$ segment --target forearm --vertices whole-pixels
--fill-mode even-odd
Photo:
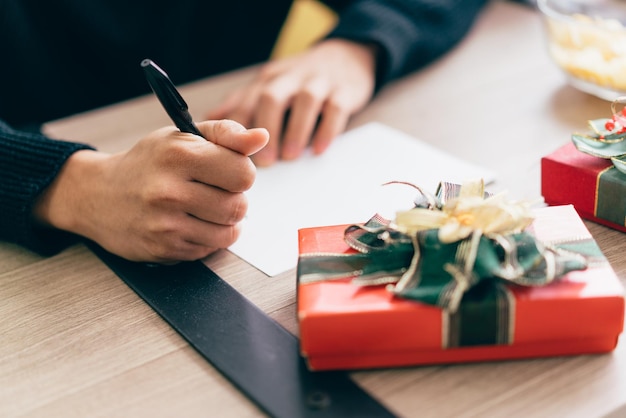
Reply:
[[[0,239],[16,243],[43,254],[51,254],[60,250],[77,238],[70,234],[51,228],[44,227],[33,215],[34,206],[44,191],[55,179],[69,157],[79,150],[91,148],[87,145],[53,140],[37,134],[23,132],[10,128],[0,120]]]

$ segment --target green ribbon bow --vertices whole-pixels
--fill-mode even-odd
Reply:
[[[616,169],[622,173],[626,174],[626,136],[626,132],[616,133],[606,130],[606,123],[612,121],[611,119],[598,119],[587,121],[593,132],[593,133],[586,134],[576,133],[572,134],[572,141],[578,150],[589,155],[599,158],[610,159]]]
[[[478,229],[474,230],[465,238],[451,242],[442,241],[439,229],[425,229],[407,233],[400,231],[394,223],[380,216],[376,215],[363,225],[351,225],[345,230],[344,239],[349,246],[355,249],[357,253],[333,254],[301,254],[298,265],[298,276],[301,283],[352,277],[353,283],[360,285],[388,285],[388,289],[398,296],[437,306],[451,313],[457,312],[465,295],[472,289],[497,286],[504,283],[526,286],[543,286],[571,271],[586,269],[587,259],[579,253],[567,249],[544,245],[528,232],[522,231],[506,234],[494,233],[486,234]],[[423,210],[425,206],[430,210],[444,211],[449,200],[455,200],[460,190],[458,185],[441,182],[435,197],[421,192],[428,199],[416,198],[416,210]]]

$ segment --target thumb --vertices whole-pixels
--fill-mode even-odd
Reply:
[[[221,120],[206,121],[198,123],[197,127],[207,140],[217,145],[227,148],[244,155],[248,156],[257,152],[265,146],[269,140],[269,134],[267,130],[263,128],[246,129],[243,125],[231,120],[225,119]]]

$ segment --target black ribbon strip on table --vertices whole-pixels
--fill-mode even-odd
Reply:
[[[345,371],[310,372],[300,354],[298,339],[242,295],[200,261],[180,263],[172,266],[146,264],[131,262],[111,254],[91,242],[89,246],[98,257],[219,371],[266,413],[274,417],[296,418],[301,417],[393,417],[394,415],[357,385]]]

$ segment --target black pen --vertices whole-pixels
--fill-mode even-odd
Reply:
[[[150,86],[166,111],[178,129],[182,132],[191,133],[199,136],[204,137],[200,132],[193,122],[186,103],[166,73],[150,59],[144,59],[141,63],[141,67],[144,69],[145,75]]]

